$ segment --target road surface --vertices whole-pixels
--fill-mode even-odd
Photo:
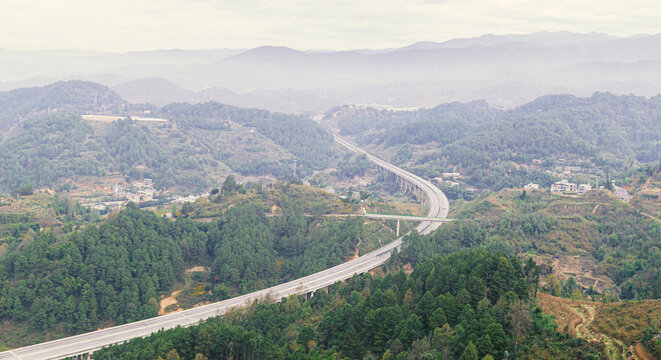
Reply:
[[[404,215],[398,215],[376,214],[330,214],[324,216],[331,217],[364,217],[372,219],[383,220],[397,220],[419,222],[417,221],[440,222],[451,222],[455,219],[444,218],[428,217],[424,216]]]
[[[272,299],[276,301],[289,296],[309,293],[326,288],[339,281],[347,280],[355,274],[364,273],[387,262],[393,249],[401,247],[402,242],[401,238],[385,246],[355,259],[326,270],[286,283],[266,289],[219,302],[171,314],[52,341],[7,351],[0,353],[0,360],[16,359],[29,360],[39,360],[58,359],[92,352],[108,345],[121,343],[136,337],[144,337],[160,330],[195,324],[204,319],[225,314],[229,309],[248,305],[257,300]],[[427,181],[365,152],[336,136],[336,141],[353,151],[366,154],[371,161],[418,186],[428,197],[429,212],[427,217],[436,218],[446,218],[449,207],[448,200],[440,190]],[[433,222],[423,221],[416,228],[419,233],[427,234],[440,226],[441,222]]]

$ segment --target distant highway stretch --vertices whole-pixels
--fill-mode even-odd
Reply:
[[[308,276],[263,290],[192,309],[70,337],[7,351],[0,353],[0,360],[10,359],[39,360],[57,359],[91,353],[105,346],[124,342],[133,338],[147,336],[162,329],[169,329],[178,326],[189,326],[211,317],[222,315],[232,308],[248,305],[257,300],[271,299],[277,301],[288,296],[312,293],[317,290],[327,288],[337,282],[349,279],[354,275],[367,272],[387,262],[392,250],[401,246],[402,237],[387,245],[356,259]],[[449,208],[449,203],[442,191],[427,181],[369,154],[336,136],[337,142],[353,151],[366,154],[372,162],[419,187],[428,197],[429,209],[428,218],[446,218]],[[419,233],[428,234],[440,226],[441,222],[431,222],[423,221],[415,228]]]

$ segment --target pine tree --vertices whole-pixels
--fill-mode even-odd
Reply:
[[[466,347],[460,358],[460,360],[479,360],[478,353],[476,346],[474,345],[472,341],[470,341]]]
[[[362,351],[360,338],[358,333],[352,323],[349,326],[344,334],[341,347],[343,353],[348,357],[352,359],[362,359]]]

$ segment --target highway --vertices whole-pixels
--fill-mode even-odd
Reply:
[[[369,160],[377,165],[418,186],[427,196],[429,203],[429,211],[427,217],[436,218],[446,218],[449,211],[449,203],[447,198],[443,192],[428,181],[416,175],[402,169],[379,158],[359,148],[338,136],[334,136],[336,142],[354,152],[366,155]],[[421,234],[429,234],[440,226],[442,222],[421,222],[416,229]]]
[[[370,219],[385,220],[393,220],[412,221],[416,222],[420,221],[441,222],[451,222],[455,219],[445,218],[439,218],[422,216],[408,215],[399,215],[377,214],[373,214],[367,213],[365,214],[329,214],[323,216],[330,217],[365,217]]]
[[[179,312],[65,338],[7,351],[0,353],[0,360],[12,359],[37,360],[59,359],[93,352],[105,346],[124,342],[133,338],[147,336],[162,329],[167,329],[179,326],[189,326],[207,318],[222,315],[232,308],[248,305],[257,300],[271,299],[276,302],[287,296],[306,294],[326,288],[339,281],[347,280],[355,274],[364,273],[385,263],[389,258],[392,250],[401,246],[402,237],[387,245],[356,259],[317,273],[266,289],[226,300]],[[427,181],[386,162],[356,147],[337,136],[337,142],[353,151],[366,154],[370,160],[379,166],[409,181],[419,187],[428,197],[429,211],[427,217],[434,218],[446,218],[450,206],[443,192]],[[441,222],[422,221],[416,228],[419,233],[428,234],[440,226]]]

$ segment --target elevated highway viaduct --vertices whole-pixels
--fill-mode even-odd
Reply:
[[[337,282],[349,279],[356,274],[361,274],[380,266],[387,262],[393,249],[399,248],[402,244],[402,237],[391,243],[358,258],[317,273],[266,289],[226,300],[175,313],[170,314],[52,341],[6,351],[0,353],[0,360],[45,360],[69,357],[87,358],[95,351],[106,346],[124,342],[137,337],[145,337],[160,330],[173,328],[179,326],[189,326],[211,317],[224,315],[229,309],[248,305],[254,302],[270,298],[275,301],[293,295],[310,295],[318,290],[327,288]],[[336,136],[335,141],[355,152],[365,154],[369,160],[407,182],[425,196],[429,211],[427,217],[437,219],[447,217],[449,206],[448,201],[443,192],[428,181],[384,161]],[[442,221],[423,221],[415,228],[420,234],[428,234],[440,226]]]

